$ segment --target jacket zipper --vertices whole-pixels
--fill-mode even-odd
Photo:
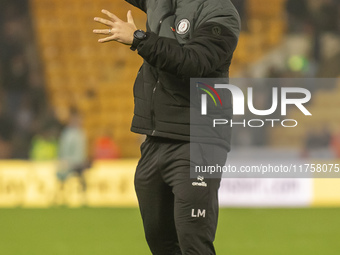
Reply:
[[[151,104],[151,114],[152,126],[152,130],[153,130],[151,135],[154,135],[156,131],[155,128],[155,116],[154,107],[154,103],[155,99],[154,101],[155,93],[157,88],[157,84],[159,84],[159,80],[157,80],[157,82],[153,89],[152,93]]]
[[[152,130],[153,130],[151,135],[153,136],[155,133],[156,132],[155,127],[155,118],[154,105],[154,101],[155,93],[157,88],[157,84],[159,84],[160,83],[158,79],[154,87],[152,92],[151,105],[151,114],[152,126]],[[162,22],[168,17],[172,15],[174,15],[175,12],[173,11],[168,13],[167,13],[161,17],[160,21],[159,22],[156,31],[157,35],[159,34]]]
[[[161,18],[158,24],[156,31],[157,35],[159,34],[162,22],[167,18],[172,15],[175,15],[175,11],[170,11],[172,12],[167,13],[161,17]]]

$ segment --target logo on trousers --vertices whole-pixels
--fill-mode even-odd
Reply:
[[[204,181],[204,177],[202,176],[198,176],[197,178],[197,182],[192,182],[192,186],[194,186],[207,187],[207,183],[205,182]]]
[[[191,213],[191,217],[196,218],[202,217],[205,218],[206,216],[206,210],[204,209],[196,209],[198,210],[192,209]]]

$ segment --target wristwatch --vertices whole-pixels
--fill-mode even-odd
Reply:
[[[134,33],[134,38],[132,44],[130,48],[131,50],[135,51],[140,42],[146,38],[146,33],[142,30],[136,30]]]

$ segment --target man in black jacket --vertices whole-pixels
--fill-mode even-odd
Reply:
[[[190,178],[190,166],[203,164],[205,157],[219,162],[223,166],[230,147],[230,129],[193,134],[190,128],[190,78],[199,77],[228,78],[232,56],[237,44],[240,28],[240,20],[236,10],[229,0],[127,0],[128,2],[147,13],[147,31],[137,30],[129,10],[126,23],[106,10],[101,11],[109,17],[105,19],[96,17],[96,21],[108,26],[106,29],[97,29],[93,32],[107,36],[97,41],[102,42],[116,41],[131,46],[131,50],[136,50],[145,61],[138,73],[134,87],[135,108],[131,131],[148,136],[141,147],[141,157],[136,170],[135,185],[147,241],[153,254],[160,255],[208,255],[215,254],[213,243],[217,226],[218,206],[217,194],[221,179],[205,179],[201,176],[197,176],[197,180]],[[194,160],[190,157],[190,150],[197,155]]]

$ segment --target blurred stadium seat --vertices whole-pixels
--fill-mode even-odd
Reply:
[[[129,132],[133,111],[133,101],[132,86],[139,67],[142,61],[127,47],[119,44],[98,44],[97,37],[91,31],[99,25],[92,20],[96,16],[101,15],[100,10],[104,8],[115,12],[120,18],[125,19],[129,6],[121,1],[112,1],[106,0],[96,1],[70,0],[72,1],[58,0],[45,1],[41,0],[32,0],[31,4],[35,29],[41,56],[44,63],[48,95],[60,120],[65,122],[68,116],[69,107],[75,106],[80,109],[85,118],[84,122],[90,145],[98,132],[102,127],[110,127],[113,131],[113,137],[121,148],[123,157],[139,157],[140,137]],[[144,14],[136,9],[133,9],[135,20],[139,27],[144,27],[145,19]]]
[[[287,118],[298,120],[298,126],[292,129],[293,128],[276,127],[271,130],[270,137],[271,145],[275,147],[284,147],[303,148],[306,138],[306,136],[311,129],[316,130],[320,130],[327,127],[331,133],[336,133],[339,128],[340,118],[339,109],[340,103],[339,99],[340,83],[338,83],[333,89],[325,89],[320,86],[316,93],[313,93],[312,101],[309,103],[308,109],[314,118],[310,118],[303,116],[300,110],[296,108],[288,113]]]
[[[48,88],[48,94],[60,120],[65,121],[68,115],[68,109],[74,105],[82,111],[85,117],[85,127],[91,144],[98,130],[104,126],[112,127],[114,136],[122,150],[122,157],[139,157],[139,149],[137,145],[140,141],[140,137],[129,132],[130,122],[132,117],[133,103],[132,86],[137,72],[142,60],[138,57],[125,46],[118,44],[97,44],[97,36],[92,34],[92,29],[99,26],[93,21],[93,17],[100,15],[100,10],[104,8],[115,12],[120,18],[125,19],[129,6],[121,1],[103,0],[98,1],[62,0],[33,0],[31,3],[36,34],[45,68],[45,75]],[[239,45],[235,53],[231,73],[239,72],[242,67],[255,61],[281,41],[285,28],[283,20],[284,11],[282,7],[283,0],[272,1],[268,0],[253,0],[249,2],[247,11],[249,17],[247,23],[248,31],[243,31],[240,36]],[[138,27],[144,27],[145,17],[143,13],[134,8],[133,13]],[[91,100],[86,97],[87,90],[93,91],[95,100]]]

